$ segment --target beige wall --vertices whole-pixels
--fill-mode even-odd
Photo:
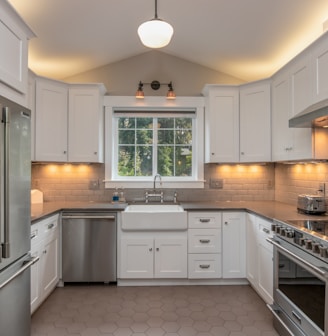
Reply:
[[[123,96],[121,95],[134,96],[139,82],[149,83],[154,80],[164,83],[173,82],[174,89],[177,95],[182,96],[200,96],[203,88],[205,84],[240,84],[244,81],[226,74],[199,65],[158,51],[153,50],[122,61],[110,64],[64,79],[63,80],[69,82],[93,82],[104,83],[110,95]],[[167,86],[163,86],[157,91],[152,90],[149,86],[144,86],[145,95],[153,96],[158,95],[165,96],[167,91]]]

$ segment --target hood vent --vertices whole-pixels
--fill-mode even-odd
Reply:
[[[292,128],[313,128],[311,127],[322,128],[320,127],[328,128],[328,99],[312,105],[306,109],[289,120],[289,127]]]

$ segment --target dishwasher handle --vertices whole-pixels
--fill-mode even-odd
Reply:
[[[110,219],[114,220],[117,218],[113,215],[109,215],[107,216],[101,215],[64,215],[63,214],[62,219]]]

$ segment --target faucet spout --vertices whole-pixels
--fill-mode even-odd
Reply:
[[[160,174],[156,174],[154,177],[153,188],[155,191],[156,187],[156,179],[158,178],[160,182],[160,185],[162,185],[162,178]]]

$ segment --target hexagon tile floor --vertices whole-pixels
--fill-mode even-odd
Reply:
[[[70,335],[89,336],[210,336],[277,336],[278,334],[273,328],[271,315],[263,302],[250,286],[195,286],[129,287],[103,286],[67,286],[63,288],[57,288],[40,308],[32,315],[32,336],[66,336]]]

